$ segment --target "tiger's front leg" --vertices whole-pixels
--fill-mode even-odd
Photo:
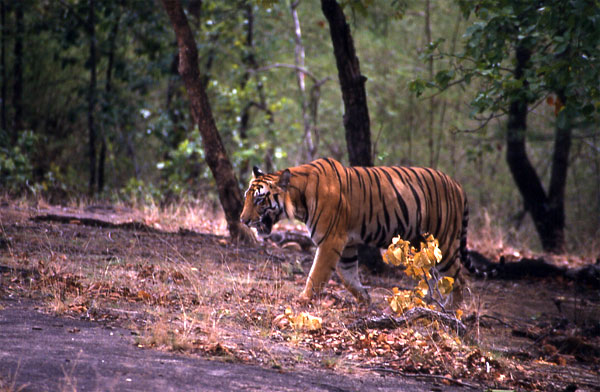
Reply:
[[[328,281],[340,258],[342,250],[345,245],[345,241],[341,239],[336,239],[332,238],[324,241],[317,249],[305,287],[300,296],[300,301],[307,303],[312,299],[313,295],[320,293]]]
[[[358,271],[358,252],[356,246],[348,246],[343,251],[339,262],[336,268],[337,273],[347,290],[349,290],[360,303],[370,304],[371,300],[368,292],[365,287],[363,287],[360,281]]]

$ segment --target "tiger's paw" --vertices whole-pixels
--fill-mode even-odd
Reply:
[[[296,301],[299,305],[305,306],[309,305],[312,301],[312,293],[306,293],[304,290],[299,296]]]
[[[365,287],[360,287],[359,289],[354,291],[353,294],[360,306],[370,306],[372,302],[369,294]]]

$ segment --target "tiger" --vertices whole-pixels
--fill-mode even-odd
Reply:
[[[461,266],[469,267],[466,247],[469,212],[466,195],[460,184],[442,172],[431,168],[398,166],[346,167],[333,158],[321,158],[309,163],[268,174],[263,172],[257,166],[253,167],[253,176],[245,193],[243,210],[240,216],[241,222],[256,229],[260,235],[268,235],[276,222],[284,218],[295,219],[304,222],[317,249],[305,286],[299,297],[300,302],[308,303],[324,288],[334,269],[347,290],[362,304],[371,304],[370,295],[359,279],[357,247],[362,244],[382,248],[387,247],[396,235],[417,245],[426,233],[432,234],[438,241],[443,258],[437,266],[438,271],[455,279],[453,304],[461,303],[462,299],[462,287],[465,282]]]

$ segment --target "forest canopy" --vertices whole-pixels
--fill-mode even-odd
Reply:
[[[494,224],[517,236],[519,226],[549,227],[543,216],[566,225],[566,248],[580,249],[600,231],[600,137],[598,126],[600,103],[600,9],[594,1],[505,1],[471,0],[419,1],[357,0],[339,2],[349,24],[365,85],[370,119],[372,162],[376,165],[412,165],[437,167],[462,182],[479,225],[489,215]],[[174,31],[161,1],[98,0],[1,0],[1,51],[0,186],[7,194],[41,196],[57,202],[84,195],[99,199],[168,203],[191,198],[217,205],[215,181],[205,161],[202,137],[191,115],[186,89],[178,71],[179,57]],[[327,155],[349,164],[343,121],[344,108],[328,23],[318,1],[181,0],[196,43],[200,73],[216,124],[242,190],[250,177],[254,164],[270,172]],[[534,245],[553,250],[543,241]]]

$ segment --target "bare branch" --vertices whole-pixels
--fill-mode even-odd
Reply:
[[[476,384],[468,383],[464,381],[460,381],[456,379],[446,376],[442,375],[424,374],[407,373],[391,369],[386,368],[374,367],[364,367],[376,372],[385,373],[389,373],[399,375],[403,377],[418,378],[426,378],[440,380],[448,381],[449,383],[453,383],[457,385],[479,390],[482,389],[482,386]]]
[[[283,63],[276,63],[269,65],[265,66],[254,69],[250,69],[249,72],[254,73],[266,71],[276,68],[286,68],[301,72],[310,78],[316,83],[319,81],[315,75],[304,67],[298,66],[293,64]]]

